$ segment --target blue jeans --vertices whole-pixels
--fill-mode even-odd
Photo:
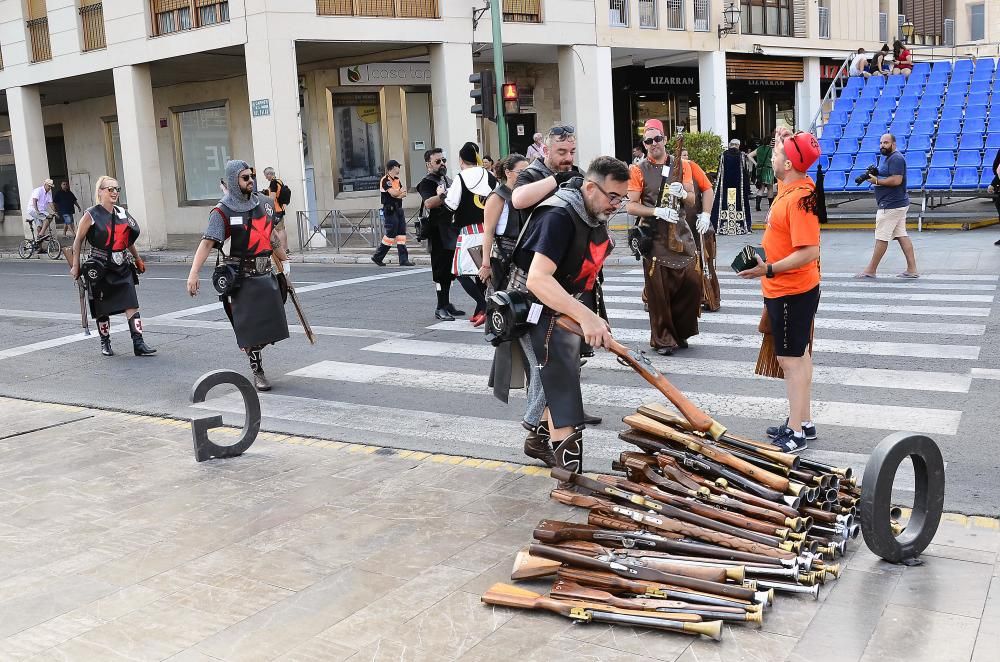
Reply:
[[[74,225],[74,217],[72,213],[63,213],[61,215],[62,223],[65,225],[70,225],[70,226]]]

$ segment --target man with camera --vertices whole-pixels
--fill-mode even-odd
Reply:
[[[547,400],[545,418],[550,424],[550,437],[556,465],[582,474],[582,432],[585,426],[579,364],[581,338],[555,325],[559,314],[570,316],[580,324],[587,343],[596,348],[607,346],[612,338],[608,324],[580,299],[593,290],[603,264],[614,245],[606,225],[627,194],[629,172],[625,164],[610,156],[600,156],[591,163],[584,177],[571,181],[538,205],[530,220],[514,257],[511,285],[514,289],[525,288],[536,301],[527,314],[528,333],[540,366],[540,374]]]
[[[906,159],[896,148],[896,139],[890,132],[881,136],[880,145],[880,153],[885,157],[879,165],[870,167],[863,177],[858,177],[857,184],[867,180],[873,185],[878,208],[875,221],[875,247],[869,265],[854,277],[861,279],[875,279],[877,269],[887,250],[890,241],[897,240],[906,260],[906,270],[898,275],[899,278],[915,279],[919,277],[912,243],[906,232],[906,215],[910,203],[906,187]]]
[[[435,285],[437,300],[435,316],[439,320],[452,321],[458,316],[463,316],[465,312],[457,309],[450,301],[450,290],[453,279],[451,272],[451,265],[454,255],[458,232],[452,225],[453,212],[444,205],[444,198],[452,182],[447,176],[447,161],[441,148],[437,147],[425,151],[424,156],[427,173],[416,188],[422,200],[421,217],[421,225],[418,239],[427,239],[432,269],[432,279]]]

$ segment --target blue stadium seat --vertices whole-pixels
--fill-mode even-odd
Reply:
[[[967,106],[986,106],[990,105],[990,97],[986,92],[978,93],[974,89],[967,99]],[[990,83],[983,83],[984,86]]]
[[[955,171],[952,186],[953,189],[961,189],[966,190],[979,188],[979,167],[957,167]]]
[[[848,124],[867,124],[871,117],[871,109],[856,107],[850,116]]]
[[[932,74],[939,73],[950,74],[952,70],[951,62],[944,60],[940,61],[934,62],[930,70]]]
[[[975,62],[974,75],[981,72],[986,73],[993,74],[996,68],[996,61],[992,58],[980,58]]]
[[[910,152],[925,153],[930,149],[931,142],[931,138],[929,134],[914,134],[910,136],[909,141],[908,148]]]
[[[898,137],[904,137],[910,135],[910,125],[909,121],[896,119],[888,126],[888,131]]]
[[[953,70],[955,74],[962,72],[971,72],[974,67],[974,63],[972,59],[959,59],[954,62]]]
[[[942,119],[938,125],[938,134],[958,134],[960,131],[961,122],[957,119]]]
[[[920,82],[915,84],[909,84],[904,87],[901,94],[901,98],[904,99],[914,97],[921,97],[924,87]]]
[[[949,83],[949,87],[957,85],[963,85],[967,88],[972,78],[972,74],[971,70],[966,72],[956,73],[952,75]]]
[[[869,112],[873,109],[877,99],[871,98],[861,98],[859,97],[855,103],[855,109],[867,109]]]
[[[919,120],[915,121],[911,130],[911,136],[924,135],[930,135],[934,133],[935,129],[935,124],[934,120]]]
[[[886,87],[902,87],[907,83],[907,78],[901,74],[895,74],[889,76],[886,81]]]
[[[844,189],[846,191],[857,191],[870,190],[871,186],[870,182],[865,181],[860,184],[856,184],[855,180],[859,177],[865,174],[867,166],[871,165],[871,163],[864,163],[861,168],[857,168],[848,174],[846,183]]]
[[[924,62],[915,62],[912,68],[910,77],[911,79],[915,76],[921,76],[926,77],[930,70],[930,63]]]
[[[959,148],[962,150],[976,150],[978,151],[983,149],[984,138],[982,133],[963,133],[960,139]]]
[[[964,108],[966,104],[966,96],[961,94],[949,94],[944,100],[941,108]]]
[[[991,185],[993,180],[994,174],[989,167],[983,168],[980,177],[980,188],[985,188]]]
[[[853,138],[859,141],[863,134],[865,129],[865,125],[862,122],[854,121],[852,115],[852,122],[845,127],[842,135],[846,138]]]
[[[851,154],[843,154],[838,152],[833,157],[830,164],[831,170],[849,171],[853,166],[854,162],[854,156]]]
[[[844,155],[848,155],[852,157],[858,152],[858,140],[849,138],[839,140],[836,150],[830,153],[831,157],[837,154]]]
[[[863,87],[865,83],[865,79],[859,75],[855,77],[851,77],[849,78],[844,88],[848,90]]]
[[[979,133],[981,134],[986,132],[986,119],[981,117],[971,118],[966,117],[963,129],[965,133]]]
[[[988,126],[988,133],[1000,132],[1000,113],[996,113],[989,121]]]
[[[836,140],[827,136],[825,127],[823,131],[823,136],[818,139],[819,146],[823,154],[832,154],[836,148]]]
[[[953,119],[960,120],[963,118],[963,112],[962,108],[943,108],[941,112],[941,117],[942,121],[949,119]]]
[[[882,110],[887,110],[891,111],[895,109],[898,101],[895,97],[884,93],[876,102],[874,109],[875,111]]]
[[[826,138],[831,139],[839,139],[842,135],[843,129],[841,125],[828,125],[824,127],[822,135]]]
[[[907,151],[906,158],[908,167],[916,167],[922,169],[926,169],[930,159],[930,155],[929,151],[919,151],[915,150],[910,147]]]
[[[956,160],[956,166],[972,166],[978,168],[982,165],[982,157],[980,151],[976,149],[961,149]]]
[[[828,154],[821,154],[814,165],[818,165],[822,167],[825,173],[828,169],[829,171],[829,166],[831,158]]]
[[[858,151],[863,154],[868,153],[877,153],[880,147],[880,135],[878,136],[868,136],[863,138]]]
[[[932,168],[928,171],[926,181],[924,184],[924,189],[937,190],[946,190],[950,189],[952,176],[951,169],[947,168]]]
[[[901,114],[911,114],[915,113],[920,97],[914,96],[912,97],[903,97],[900,99],[896,108],[896,113],[898,117]]]
[[[946,88],[946,83],[943,81],[930,81],[924,89],[923,96],[926,98],[930,97],[933,98],[938,98],[943,96]]]
[[[930,168],[947,168],[955,166],[955,155],[953,151],[949,150],[941,150],[935,149],[930,162]]]
[[[851,98],[843,97],[839,97],[834,104],[834,110],[838,110],[843,111],[849,114],[853,110],[855,103],[855,99]]]
[[[966,109],[965,116],[967,119],[974,118],[983,118],[987,117],[987,106],[971,106]]]
[[[906,186],[908,190],[919,190],[922,188],[923,180],[923,169],[917,168],[907,167],[906,174]]]
[[[843,110],[835,110],[830,113],[828,120],[828,123],[833,124],[843,124],[847,122],[848,116],[847,111]]]
[[[872,86],[866,86],[862,91],[859,98],[864,99],[870,98],[875,99],[880,98],[882,91],[880,87]]]
[[[902,152],[905,152],[908,146],[908,137],[905,135],[899,135],[894,133],[893,135],[895,136],[897,144],[897,149]]]
[[[943,134],[939,133],[936,138],[934,145],[935,152],[938,150],[948,150],[953,151],[958,149],[958,135],[954,134]]]
[[[1000,149],[1000,132],[991,132],[987,134],[986,141],[985,149],[989,151],[997,149]]]
[[[886,126],[891,121],[893,113],[891,109],[881,109],[877,107],[873,112],[871,119],[872,122],[883,122]]]
[[[846,183],[846,173],[843,171],[832,170],[825,173],[825,177],[823,189],[829,192],[836,192],[843,191]]]

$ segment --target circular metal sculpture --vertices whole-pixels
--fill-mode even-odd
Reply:
[[[241,437],[235,444],[224,446],[217,445],[208,438],[208,430],[223,426],[223,419],[220,415],[199,418],[191,420],[195,457],[198,462],[214,458],[227,458],[241,455],[253,444],[260,429],[261,421],[261,410],[259,397],[253,385],[245,376],[230,370],[217,370],[202,375],[195,383],[192,394],[192,403],[203,403],[209,391],[215,387],[224,384],[233,385],[238,389],[243,399],[245,411],[245,421]]]
[[[940,522],[944,500],[945,480],[944,461],[939,448],[931,438],[922,435],[900,432],[886,437],[875,449],[866,464],[862,483],[861,510],[861,524],[865,542],[871,551],[888,562],[915,565],[921,563],[916,557],[926,548],[933,538]],[[914,502],[911,516],[906,527],[898,536],[894,534],[891,519],[893,482],[900,463],[907,457],[911,458],[914,470]]]

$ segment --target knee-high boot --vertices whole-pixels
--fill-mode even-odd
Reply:
[[[583,433],[582,429],[577,429],[564,439],[555,443],[553,448],[555,459],[557,466],[561,467],[569,471],[580,474],[583,474]]]
[[[150,356],[156,354],[156,349],[149,347],[144,341],[142,323],[139,312],[136,312],[128,321],[135,356]]]
[[[262,347],[254,347],[245,350],[249,360],[251,369],[253,375],[255,388],[259,391],[267,391],[271,390],[271,385],[265,375],[262,368],[262,355],[261,353]]]
[[[108,316],[97,317],[96,322],[101,345],[101,353],[105,356],[114,356],[110,341],[110,322]]]

